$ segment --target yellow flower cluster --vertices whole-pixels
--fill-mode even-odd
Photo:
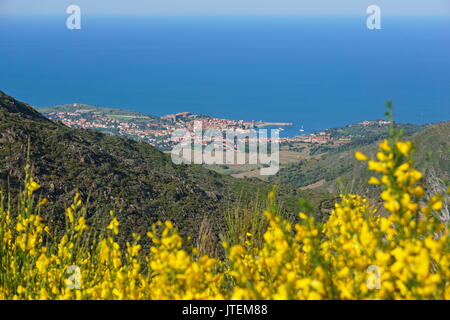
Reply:
[[[132,241],[119,244],[120,223],[112,211],[109,223],[103,232],[94,231],[86,221],[86,214],[78,193],[65,213],[66,229],[62,236],[53,235],[38,214],[47,200],[35,201],[33,193],[41,187],[27,174],[25,189],[19,200],[19,206],[14,214],[2,205],[0,209],[0,299],[450,299],[450,247],[448,227],[434,216],[443,207],[444,194],[427,197],[420,183],[422,174],[412,167],[413,144],[392,138],[382,142],[374,160],[361,153],[354,154],[358,160],[366,161],[369,169],[377,174],[369,179],[369,184],[378,185],[382,190],[380,203],[369,201],[358,195],[343,195],[327,221],[322,223],[300,212],[297,224],[283,220],[273,212],[264,211],[268,226],[261,245],[254,244],[250,233],[245,234],[245,243],[231,246],[224,242],[225,259],[216,259],[185,248],[176,228],[169,222],[155,224],[146,235],[152,245],[144,251],[141,246],[141,236],[134,234]]]

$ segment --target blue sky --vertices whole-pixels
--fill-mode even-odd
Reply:
[[[394,15],[450,15],[450,0],[0,0],[0,14],[12,15],[19,14],[65,14],[65,9],[72,4],[80,5],[83,13],[90,14],[199,14],[261,14],[265,15],[269,14],[282,15],[288,14],[305,15],[344,15],[365,14],[366,8],[370,5],[375,4],[381,7],[383,14]]]

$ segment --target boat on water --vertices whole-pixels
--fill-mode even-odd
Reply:
[[[305,131],[303,127],[303,126],[302,124],[301,129],[299,129],[300,132],[304,132]]]

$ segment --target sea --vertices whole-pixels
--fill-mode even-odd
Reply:
[[[365,16],[127,16],[108,16],[82,15],[81,30],[69,30],[66,26],[67,14],[48,16],[0,16],[0,90],[36,107],[73,103],[122,108],[159,116],[179,112],[188,112],[244,121],[293,122],[293,127],[286,127],[281,136],[299,135],[301,126],[308,133],[367,120],[384,119],[385,101],[393,100],[396,121],[420,124],[450,120],[450,17],[382,16],[382,29],[368,30]]]

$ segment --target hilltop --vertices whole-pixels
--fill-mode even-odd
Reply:
[[[42,107],[36,108],[39,112],[43,113],[62,112],[90,112],[107,115],[114,117],[126,116],[139,118],[154,119],[156,120],[160,117],[149,115],[145,115],[141,113],[135,111],[127,110],[116,108],[112,108],[96,106],[78,103],[74,103],[70,104],[59,105],[48,107]]]

